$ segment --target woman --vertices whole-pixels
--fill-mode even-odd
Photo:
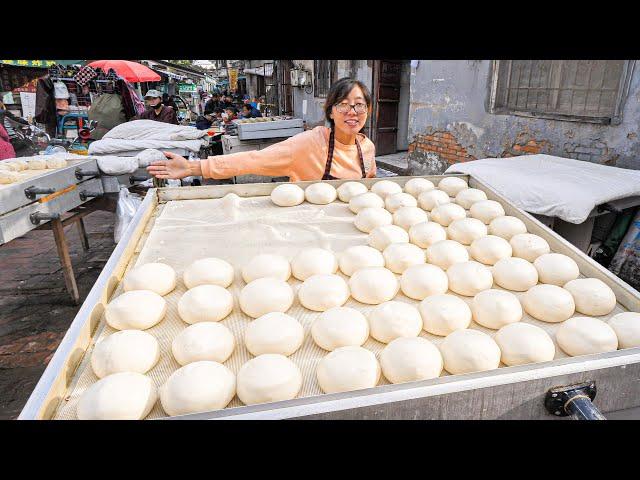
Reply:
[[[4,126],[0,124],[0,161],[10,159],[16,158],[16,154],[14,148],[11,143],[9,136]]]
[[[191,176],[202,176],[206,178],[224,179],[239,175],[252,174],[268,176],[287,176],[293,181],[370,178],[375,176],[376,172],[374,144],[363,134],[359,133],[366,123],[368,112],[371,106],[371,96],[366,86],[361,82],[347,78],[343,78],[335,83],[329,91],[325,105],[325,117],[331,127],[319,126],[299,134],[259,151],[251,151],[207,158],[198,162],[191,162],[173,153],[165,152],[166,160],[152,163],[147,169],[155,177],[165,179],[176,179]]]
[[[16,116],[8,110],[4,103],[0,100],[0,160],[3,160],[11,158],[16,158],[16,153],[13,142],[18,142],[13,126],[11,125],[11,121],[24,125],[29,125],[28,121]]]

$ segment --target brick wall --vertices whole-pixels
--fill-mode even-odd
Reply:
[[[409,146],[409,152],[410,156],[414,152],[433,153],[443,160],[449,165],[456,163],[477,159],[467,151],[467,148],[463,147],[456,139],[452,133],[445,131],[435,131],[435,132],[424,134],[419,134],[414,137],[414,141]]]
[[[531,139],[527,141],[522,141],[514,143],[511,147],[503,151],[500,157],[510,157],[520,155],[527,155],[543,153],[547,153],[550,145],[547,141],[543,140]]]

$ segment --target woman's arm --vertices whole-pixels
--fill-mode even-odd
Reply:
[[[149,173],[159,178],[171,179],[182,178],[189,176],[202,176],[206,178],[224,179],[239,175],[250,174],[269,176],[288,176],[293,160],[292,138],[279,142],[259,151],[250,151],[218,156],[213,156],[198,162],[190,162],[178,155],[168,152],[164,152],[168,160],[155,162],[150,165],[147,169]]]

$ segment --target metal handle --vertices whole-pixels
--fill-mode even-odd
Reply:
[[[100,176],[100,172],[97,170],[83,170],[79,167],[75,169],[75,177],[79,180],[80,180],[84,177],[96,177]]]
[[[31,223],[35,225],[39,225],[43,221],[55,220],[60,218],[60,213],[51,213],[47,214],[47,213],[36,212],[29,215]]]
[[[132,184],[132,185],[136,182],[142,182],[147,180],[151,177],[139,176],[131,175],[129,178],[130,184]]]
[[[592,402],[596,395],[597,391],[595,381],[578,384],[551,388],[547,393],[545,397],[545,407],[549,413],[558,416],[571,416],[572,419],[579,420],[607,420],[604,416]]]
[[[79,194],[80,199],[83,201],[90,197],[98,197],[103,196],[103,192],[92,192],[84,190],[82,190]]]
[[[36,199],[36,195],[43,195],[55,193],[57,189],[51,188],[46,188],[34,186],[30,186],[24,190],[26,197],[32,200]]]

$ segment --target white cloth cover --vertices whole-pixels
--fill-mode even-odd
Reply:
[[[455,164],[448,168],[445,173],[458,173],[469,174],[493,188],[516,206],[530,213],[556,217],[571,223],[579,224],[585,221],[592,210],[597,206],[613,200],[640,195],[640,171],[613,167],[566,158],[540,154],[501,158],[489,158]]]
[[[138,159],[134,157],[102,156],[97,158],[97,163],[100,170],[107,175],[121,175],[135,172],[138,167]]]
[[[156,140],[176,140],[180,141],[187,140],[195,140],[207,136],[207,131],[188,126],[176,125],[150,120],[135,120],[118,125],[105,134],[104,138],[116,139],[135,140],[153,139]]]
[[[191,140],[185,141],[169,140],[165,141],[149,139],[150,140],[133,140],[111,139],[104,138],[93,142],[89,145],[89,155],[114,155],[121,154],[125,152],[134,152],[149,149],[157,149],[162,150],[174,148],[185,149],[195,153],[199,152],[200,148],[203,144],[203,140]]]
[[[136,155],[138,162],[138,166],[141,168],[145,168],[153,162],[162,160],[166,160],[165,155],[160,151],[156,149],[146,149]]]
[[[148,149],[157,149],[182,148],[197,153],[202,145],[206,143],[207,132],[193,127],[169,124],[150,120],[135,120],[118,125],[105,134],[103,138],[89,144],[89,154],[96,155],[112,155],[120,153]]]

